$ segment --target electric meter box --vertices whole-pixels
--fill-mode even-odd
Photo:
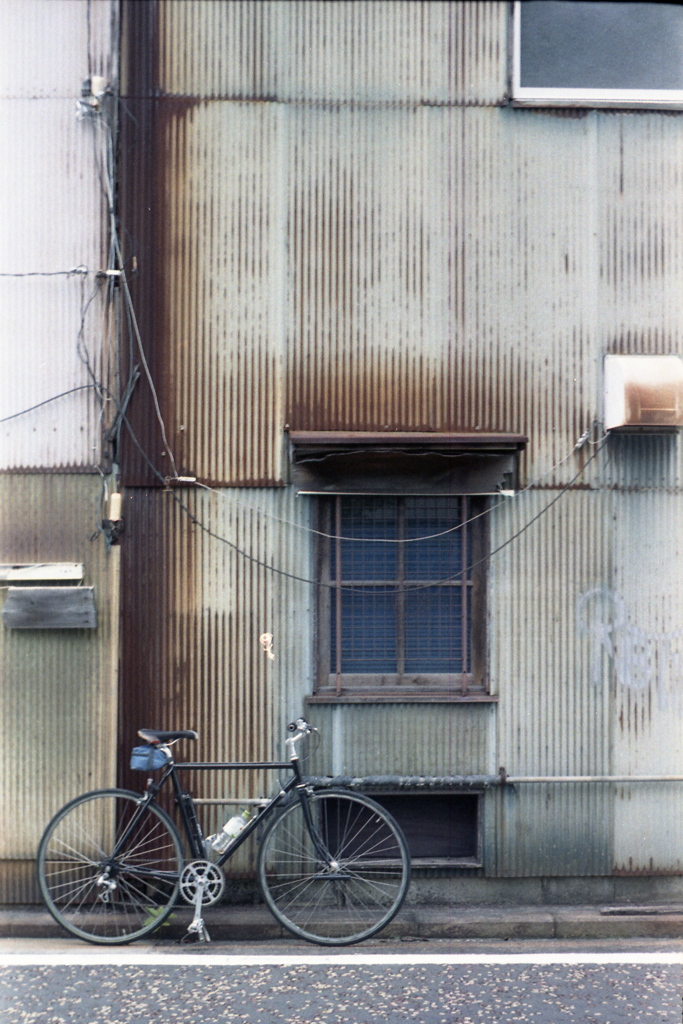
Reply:
[[[680,357],[671,355],[606,355],[604,366],[605,430],[628,432],[668,432],[675,431],[683,426],[683,361]]]

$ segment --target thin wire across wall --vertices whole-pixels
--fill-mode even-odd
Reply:
[[[77,340],[77,351],[86,368],[91,383],[72,388],[21,411],[2,418],[0,422],[7,422],[68,395],[87,389],[95,390],[104,412],[104,403],[112,400],[116,409],[114,422],[107,435],[107,440],[114,442],[118,450],[120,431],[124,423],[136,447],[158,481],[166,486],[181,479],[170,447],[157,391],[145,352],[126,274],[116,218],[114,191],[114,146],[111,126],[103,116],[101,110],[89,110],[83,114],[92,124],[95,138],[99,132],[105,142],[97,158],[106,201],[110,228],[110,240],[107,271],[99,274],[91,294],[82,304],[80,325]],[[144,451],[126,415],[127,406],[139,375],[138,367],[130,360],[129,378],[119,399],[96,377],[84,339],[85,317],[107,277],[111,287],[115,276],[121,282],[127,319],[151,394],[163,441],[173,473],[170,477],[162,474]],[[466,574],[510,545],[550,509],[574,484],[602,450],[606,442],[602,439],[578,471],[532,519],[503,543],[457,573],[427,584],[404,588],[404,592],[439,586]],[[196,527],[213,539],[227,546],[252,563],[278,575],[317,587],[335,586],[320,580],[314,580],[285,571],[245,551],[232,541],[212,530],[185,504],[175,491],[171,491],[173,500]],[[431,540],[463,528],[468,523],[490,513],[510,499],[505,498],[462,523],[442,532],[405,540],[381,538],[361,538],[366,543],[412,543]],[[330,539],[359,540],[331,535],[301,523],[296,523],[233,499],[234,505],[288,526]],[[68,276],[81,273],[85,278],[89,272],[86,267],[80,266],[67,271],[34,271],[2,275],[3,277]],[[531,489],[567,461],[589,436],[588,430],[568,454],[543,474],[517,493],[516,497]],[[228,495],[195,480],[196,486],[224,497]],[[357,588],[351,587],[342,588],[354,593]],[[101,467],[95,469],[104,475]]]
[[[521,536],[568,492],[607,444],[604,440],[596,449],[572,478],[533,518],[504,542],[479,559],[455,573],[427,584],[403,588],[405,593],[432,588],[452,581],[470,572],[506,548]],[[287,578],[319,587],[334,587],[334,585],[324,581],[308,579],[279,569],[264,562],[241,549],[231,541],[212,530],[195,515],[176,494],[173,490],[171,494],[174,500],[196,526],[207,535],[233,549],[251,562]],[[348,585],[341,588],[336,588],[348,593],[356,592],[358,588]],[[382,596],[396,592],[395,586],[384,591],[378,590],[378,595]]]
[[[388,544],[409,543],[432,540],[456,531],[493,511],[510,500],[507,496],[461,523],[442,532],[398,541],[394,538],[362,538],[340,537],[336,534],[330,534],[312,527],[283,518],[241,502],[226,490],[222,491],[195,480],[195,486],[208,491],[220,498],[229,501],[235,506],[277,522],[326,539],[345,540],[360,543]],[[540,482],[561,467],[583,445],[578,441],[571,451],[549,469],[540,475],[514,494],[515,498],[529,490],[536,488]]]

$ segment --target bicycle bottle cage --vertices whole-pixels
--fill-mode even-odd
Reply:
[[[134,747],[132,751],[130,766],[132,770],[141,771],[154,771],[165,767],[171,760],[171,755],[166,749],[149,744]]]

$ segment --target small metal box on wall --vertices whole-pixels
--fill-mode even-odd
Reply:
[[[605,430],[612,431],[637,432],[667,432],[683,428],[683,359],[674,355],[606,355],[604,364],[605,410]]]
[[[2,619],[6,627],[13,629],[95,629],[97,625],[94,588],[81,585],[83,577],[83,565],[79,563],[42,563],[44,564],[0,565],[0,581],[17,584],[8,588],[2,612]]]
[[[96,613],[93,587],[78,587],[51,587],[9,588],[2,616],[5,626],[15,629],[96,629]]]

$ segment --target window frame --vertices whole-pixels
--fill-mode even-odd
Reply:
[[[662,109],[683,110],[683,88],[670,90],[652,89],[548,88],[538,87],[522,87],[521,82],[521,0],[514,0],[512,13],[510,86],[512,106],[529,107],[542,107],[563,106],[593,108],[609,107],[628,109]]]
[[[344,583],[338,576],[342,545],[332,535],[340,536],[341,503],[351,497],[372,501],[380,495],[338,495],[321,496],[317,504],[316,574],[323,586],[318,587],[318,596],[315,635],[315,689],[308,701],[313,703],[334,702],[413,702],[488,701],[495,700],[488,691],[486,669],[486,599],[488,536],[488,516],[477,514],[486,510],[486,496],[451,496],[462,503],[460,519],[466,532],[472,568],[464,585],[459,579],[448,584],[462,591],[465,613],[462,618],[463,639],[467,671],[454,673],[417,672],[400,672],[400,662],[395,673],[342,673],[339,656],[335,667],[331,665],[331,615],[334,607],[337,615],[337,636],[341,636],[340,623],[342,590]],[[396,617],[399,633],[406,623],[401,614],[402,595],[401,584],[411,585],[400,568],[397,578],[399,601]],[[400,502],[415,495],[387,495]],[[397,662],[403,642],[399,634],[397,641]],[[353,584],[362,586],[364,581],[355,579]],[[429,495],[430,499],[449,497]]]

